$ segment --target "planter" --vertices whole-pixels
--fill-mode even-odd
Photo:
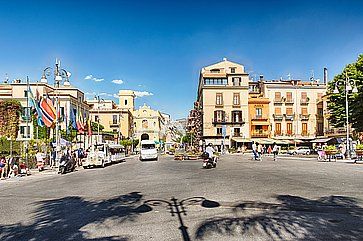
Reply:
[[[329,156],[334,155],[335,155],[339,152],[336,150],[324,150],[326,154],[327,155],[331,155]]]
[[[356,150],[355,151],[357,156],[363,156],[363,149],[358,149]]]

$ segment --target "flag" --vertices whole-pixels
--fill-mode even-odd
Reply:
[[[78,112],[77,129],[80,134],[83,134],[84,132],[84,123],[83,116],[80,111]]]
[[[28,93],[27,91],[28,96],[28,100],[31,102],[27,104],[34,108],[36,113],[37,122],[39,126],[44,126],[44,124],[42,120],[42,112],[40,108],[39,109],[39,104],[37,100],[35,99],[30,87],[29,85],[28,89]]]
[[[47,95],[46,97],[41,99],[40,102],[40,109],[42,113],[42,119],[44,123],[47,127],[52,127],[56,119],[56,112],[52,102],[48,97]]]
[[[91,120],[89,117],[87,122],[88,132],[88,136],[92,136],[92,131]]]
[[[70,119],[71,125],[73,129],[78,130],[77,128],[76,119],[76,115],[77,111],[76,109],[72,109],[70,115]]]

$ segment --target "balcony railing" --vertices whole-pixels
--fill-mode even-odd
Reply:
[[[306,131],[302,131],[301,136],[305,137],[310,135],[309,134],[307,131]]]
[[[284,114],[285,120],[288,120],[293,121],[295,119],[295,115],[293,114]]]
[[[214,125],[219,124],[236,124],[241,125],[245,124],[245,120],[244,119],[234,120],[232,118],[232,121],[230,121],[226,119],[216,119],[216,118],[212,120],[212,122]]]
[[[303,98],[305,99],[301,99],[300,102],[301,105],[308,105],[309,103],[309,98]]]
[[[110,121],[109,122],[110,127],[113,126],[119,126],[120,123],[117,121],[118,122]]]
[[[274,121],[275,120],[282,120],[283,119],[283,115],[281,114],[273,114]]]
[[[233,133],[233,137],[242,137],[241,133]]]
[[[267,121],[268,119],[268,117],[264,116],[255,116],[250,120],[255,121]]]
[[[286,99],[285,102],[286,105],[290,104],[294,104],[294,100],[292,99]]]
[[[300,120],[309,120],[310,114],[300,114]]]
[[[254,137],[265,137],[265,138],[269,137],[270,132],[266,130],[255,130],[251,132],[251,136]]]
[[[282,97],[280,98],[275,98],[274,100],[274,104],[282,104],[284,100],[284,98]]]
[[[347,129],[343,127],[339,127],[341,128],[336,128],[326,129],[325,132],[326,135],[345,135],[347,131]],[[352,129],[353,128],[350,128],[350,134]]]

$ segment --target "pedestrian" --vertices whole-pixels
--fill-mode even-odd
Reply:
[[[267,151],[269,156],[270,154],[271,156],[272,150],[271,145],[269,145]]]
[[[252,147],[252,151],[254,156],[254,160],[257,160],[258,159],[257,150],[257,145],[258,143],[253,142]]]
[[[278,145],[277,145],[274,141],[272,150],[274,158],[273,159],[275,162],[277,159],[277,157],[279,149]]]
[[[262,156],[263,148],[262,144],[258,144],[257,147],[258,156],[259,160],[262,160]]]
[[[5,157],[3,157],[5,156],[1,157],[0,162],[1,174],[1,178],[2,180],[5,179],[6,175],[7,177],[8,165],[8,164]]]

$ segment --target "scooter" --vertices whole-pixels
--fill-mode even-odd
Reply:
[[[74,158],[68,155],[63,155],[60,160],[59,169],[59,173],[64,174],[67,172],[73,172],[75,170],[76,164]]]
[[[215,168],[217,164],[217,157],[209,158],[210,157],[206,158],[203,158],[203,168],[207,168],[205,169],[211,168]]]

